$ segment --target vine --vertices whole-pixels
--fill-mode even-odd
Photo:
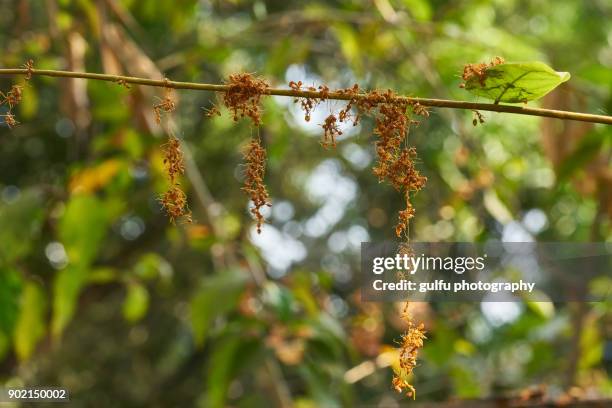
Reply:
[[[164,96],[153,107],[156,122],[161,125],[163,117],[175,111],[177,106],[171,89],[189,89],[219,92],[223,94],[223,103],[235,122],[246,117],[257,129],[262,123],[262,97],[268,95],[291,96],[303,111],[305,121],[311,121],[313,110],[325,101],[333,99],[346,101],[346,105],[336,113],[329,114],[320,125],[323,130],[321,145],[325,148],[335,148],[341,135],[340,124],[357,126],[363,116],[371,116],[374,121],[375,148],[377,159],[372,171],[379,181],[387,183],[401,194],[406,208],[399,210],[395,227],[396,237],[405,239],[399,249],[400,253],[412,251],[409,244],[409,222],[416,214],[410,198],[425,186],[427,179],[416,168],[417,151],[408,141],[410,127],[418,125],[420,120],[429,116],[428,106],[473,110],[473,125],[485,122],[480,110],[566,119],[612,125],[612,116],[588,114],[499,104],[503,93],[492,103],[484,103],[408,97],[398,95],[391,90],[363,92],[356,83],[353,87],[331,91],[326,85],[304,87],[302,82],[289,81],[289,89],[272,88],[265,80],[248,73],[231,74],[225,84],[202,84],[89,73],[34,69],[31,60],[21,69],[0,69],[0,75],[24,75],[27,81],[35,75],[92,79],[114,82],[126,87],[130,84],[164,87]],[[242,189],[254,204],[251,210],[259,234],[265,220],[261,210],[264,206],[271,206],[270,197],[264,182],[267,155],[257,130],[244,151],[245,177]],[[172,223],[180,217],[191,223],[191,216],[185,192],[180,187],[179,179],[185,170],[180,142],[166,126],[168,140],[163,146],[164,161],[170,188],[158,198]],[[415,398],[416,390],[407,379],[417,365],[417,357],[425,338],[425,324],[415,322],[409,312],[409,304],[407,301],[400,317],[406,322],[406,329],[399,341],[399,372],[395,373],[392,382],[393,389]],[[497,57],[489,63],[468,64],[464,67],[461,88],[475,82],[484,88],[491,68],[505,64],[503,58]],[[0,105],[8,105],[8,110],[2,117],[9,128],[18,124],[12,109],[21,102],[23,89],[22,85],[13,85],[7,93],[0,93]],[[207,112],[208,116],[221,115],[216,104]]]
[[[612,116],[591,114],[577,112],[490,103],[482,103],[454,100],[401,96],[397,96],[398,99],[414,101],[425,107],[433,107],[487,111],[553,118],[567,120],[606,124],[612,124]],[[230,86],[225,84],[213,84],[160,80],[116,75],[82,72],[35,69],[29,70],[21,68],[0,69],[0,76],[25,75],[57,77],[78,78],[105,81],[123,84],[132,84],[165,88],[221,92],[226,92]],[[329,92],[275,88],[270,87],[265,91],[265,95],[287,96],[297,98],[303,98],[344,100],[368,98],[366,94],[359,94],[353,97],[341,92]]]

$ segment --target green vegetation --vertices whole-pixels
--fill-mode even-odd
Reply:
[[[402,305],[361,302],[354,276],[358,269],[360,242],[393,239],[397,214],[407,204],[391,187],[379,184],[371,169],[376,158],[371,135],[376,123],[365,117],[358,126],[342,126],[335,149],[321,149],[324,118],[346,105],[332,100],[320,104],[306,123],[299,105],[284,97],[264,97],[258,136],[267,152],[265,182],[273,207],[260,207],[266,220],[260,235],[240,187],[244,180],[243,152],[256,129],[246,119],[235,124],[227,110],[213,119],[204,114],[222,102],[211,92],[175,91],[177,107],[167,123],[182,142],[186,174],[169,180],[164,164],[165,131],[156,121],[153,106],[165,103],[164,90],[127,84],[35,76],[24,84],[22,102],[13,109],[20,126],[0,128],[0,381],[12,385],[51,385],[69,388],[73,406],[271,406],[324,407],[414,403],[391,388],[392,368],[397,370],[396,340],[406,328],[400,317]],[[84,71],[215,84],[238,72],[256,72],[277,88],[301,79],[305,86],[327,84],[332,88],[392,89],[403,95],[480,102],[529,102],[535,107],[609,115],[612,108],[612,9],[605,1],[467,1],[407,0],[283,2],[245,1],[50,1],[45,9],[31,0],[4,1],[0,22],[0,67],[13,68],[32,58],[36,69]],[[417,169],[428,178],[427,186],[410,200],[416,211],[408,232],[414,241],[540,240],[545,241],[611,241],[612,204],[610,166],[612,126],[497,113],[432,108],[430,117],[411,129],[407,142],[418,149]],[[575,305],[528,302],[514,305],[413,303],[410,314],[425,325],[428,337],[411,381],[421,402],[515,396],[529,386],[548,385],[550,398],[611,397],[610,362],[603,349],[610,346],[610,303]],[[171,225],[157,198],[177,182],[186,191],[194,223]],[[545,61],[541,64],[495,64],[483,87],[476,77],[460,88],[463,64],[490,60],[499,54],[509,61]],[[13,78],[1,77],[0,90],[10,90]],[[572,73],[572,80],[553,71],[548,66]]]

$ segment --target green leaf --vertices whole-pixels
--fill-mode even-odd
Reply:
[[[43,212],[41,206],[41,195],[36,191],[32,190],[28,190],[21,193],[20,197],[10,204],[0,204],[0,264],[2,261],[9,263],[24,257],[30,252],[33,243],[40,232],[42,226],[43,216]]]
[[[92,195],[79,194],[72,196],[67,205],[59,226],[59,236],[66,249],[69,261],[68,266],[57,274],[54,283],[53,313],[52,324],[52,334],[58,338],[73,316],[80,291],[87,281],[91,264],[97,255],[100,246],[106,234],[107,227],[110,219],[108,207],[100,200]]]
[[[484,80],[477,76],[472,77],[465,82],[465,89],[474,94],[480,96],[500,102],[519,103],[539,99],[554,89],[562,83],[570,79],[570,74],[566,72],[557,72],[542,62],[526,62],[522,63],[504,63],[486,69]]]
[[[587,322],[582,330],[580,338],[580,347],[581,351],[580,356],[579,367],[581,370],[585,370],[596,365],[601,363],[604,353],[605,341],[597,323],[598,317],[591,315],[587,317]]]
[[[242,292],[245,284],[246,278],[244,273],[238,270],[233,271],[223,271],[218,274],[205,279],[202,285],[192,299],[190,308],[192,329],[195,337],[196,344],[202,345],[206,339],[209,328],[215,318],[228,312],[235,307]]]
[[[212,355],[208,372],[207,385],[208,391],[206,399],[206,406],[213,407],[223,407],[226,396],[226,394],[232,375],[232,368],[235,357],[240,346],[240,337],[229,337],[217,345]]]
[[[0,361],[2,361],[10,349],[10,342],[9,338],[4,332],[0,331]]]
[[[123,305],[123,314],[126,320],[131,322],[135,322],[143,318],[147,311],[149,303],[149,292],[143,285],[135,283],[131,283],[128,287],[127,295]]]
[[[200,406],[214,408],[227,406],[226,401],[227,393],[231,380],[238,375],[256,360],[263,350],[261,339],[253,338],[242,338],[239,333],[227,333],[214,344],[207,372],[206,385],[207,393],[201,401]]]
[[[65,213],[61,221],[59,231],[59,235],[62,242],[66,248],[70,264],[82,267],[87,267],[94,259],[97,254],[100,245],[106,234],[106,229],[109,219],[107,209],[103,203],[93,195],[76,195],[71,198],[66,207]]]
[[[25,286],[21,298],[21,308],[19,317],[15,328],[14,337],[14,343],[15,351],[19,359],[23,361],[29,358],[35,350],[36,346],[45,333],[45,317],[47,309],[46,297],[42,288],[37,284],[33,282],[28,282]]]
[[[16,270],[0,268],[0,333],[3,333],[9,339],[12,335],[14,326],[16,322],[19,309],[19,300],[22,289],[22,280],[20,275]]]
[[[51,327],[52,333],[54,337],[58,338],[73,317],[79,294],[87,278],[87,270],[85,269],[69,265],[68,267],[58,272],[54,282],[53,313]]]

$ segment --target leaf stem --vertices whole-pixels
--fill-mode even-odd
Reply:
[[[421,105],[431,107],[488,111],[526,115],[605,124],[612,125],[612,116],[589,114],[569,111],[565,111],[510,105],[501,105],[493,103],[479,103],[464,101],[413,97],[403,96],[397,96],[398,101],[406,101],[417,102]],[[54,70],[30,69],[0,69],[0,75],[32,75],[56,77],[78,78],[167,88],[199,90],[218,92],[227,92],[228,85],[173,81],[165,79],[161,80],[156,80],[145,78],[95,73]],[[322,92],[314,91],[273,88],[268,88],[265,93],[270,95],[311,98],[323,98]],[[339,92],[330,92],[325,94],[326,99],[344,100],[368,98],[368,94],[351,95]]]

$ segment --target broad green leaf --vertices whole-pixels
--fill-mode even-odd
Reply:
[[[208,392],[203,406],[216,407],[223,407],[226,396],[227,389],[231,379],[233,361],[236,357],[237,352],[240,346],[240,338],[235,336],[227,338],[216,346],[212,355],[208,372],[207,381]]]
[[[10,349],[10,340],[9,338],[4,332],[0,331],[0,362],[2,361]]]
[[[20,274],[14,270],[0,267],[0,333],[3,333],[8,338],[12,337],[13,329],[17,320],[19,308],[19,300],[22,289],[22,280]]]
[[[72,318],[74,314],[79,294],[87,279],[88,273],[87,269],[69,265],[68,267],[58,272],[54,282],[53,310],[53,314],[51,326],[51,330],[54,337],[58,338],[61,334]]]
[[[33,282],[28,282],[25,286],[21,298],[21,308],[14,334],[14,345],[16,354],[20,360],[25,360],[29,358],[35,350],[36,346],[45,333],[45,318],[47,307],[46,297],[42,288],[37,284]]]
[[[207,393],[200,402],[200,406],[209,408],[223,407],[227,406],[226,401],[227,393],[231,380],[253,363],[261,353],[263,343],[259,338],[247,337],[241,337],[240,333],[235,332],[227,333],[214,344],[210,360],[207,371],[206,382]]]
[[[195,340],[198,345],[202,345],[206,339],[209,328],[215,318],[224,314],[233,309],[236,305],[244,287],[246,279],[245,274],[238,270],[233,271],[223,271],[218,274],[205,279],[202,285],[191,300],[190,308],[192,329],[194,334]]]
[[[131,322],[135,322],[143,318],[147,311],[149,303],[149,292],[143,285],[135,283],[130,283],[127,290],[127,295],[123,305],[123,314],[126,320]]]
[[[66,207],[65,213],[61,221],[59,231],[60,238],[66,249],[70,264],[76,265],[80,267],[86,267],[93,261],[106,234],[107,225],[109,220],[107,208],[99,199],[92,195],[79,194],[72,196]]]
[[[22,192],[17,199],[9,204],[0,204],[0,263],[4,262],[9,263],[26,256],[32,248],[32,244],[39,233],[42,226],[43,216],[43,210],[41,204],[41,195],[36,191],[28,190]]]
[[[570,74],[566,72],[557,72],[542,62],[526,62],[522,63],[506,63],[494,66],[486,69],[486,76],[482,79],[476,75],[466,81],[465,89],[472,93],[498,102],[519,103],[539,99],[554,89],[562,83],[570,79]]]
[[[54,336],[58,338],[73,316],[80,291],[87,281],[90,267],[98,252],[101,244],[105,236],[110,217],[108,209],[99,199],[91,195],[78,194],[72,196],[67,205],[59,226],[59,236],[66,249],[69,262],[68,266],[57,274],[54,283],[53,314],[51,327]]]
[[[586,322],[582,330],[580,338],[580,348],[581,350],[579,364],[580,369],[585,370],[596,365],[601,363],[604,353],[605,341],[602,337],[602,334],[597,323],[598,317],[594,315],[590,315],[586,317]]]

